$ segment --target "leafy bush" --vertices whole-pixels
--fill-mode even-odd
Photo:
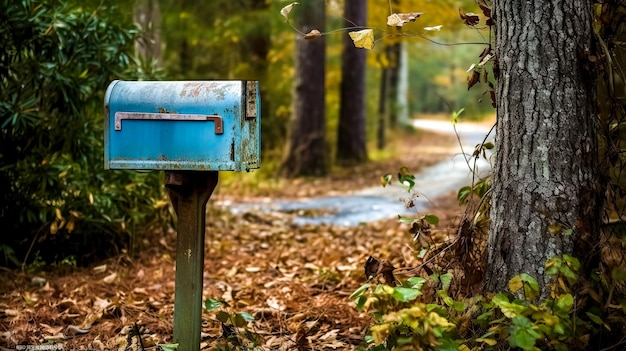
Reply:
[[[369,312],[377,323],[370,328],[367,340],[371,343],[368,350],[506,350],[510,349],[533,350],[566,350],[611,349],[622,345],[626,314],[623,305],[614,306],[604,305],[599,285],[586,282],[584,290],[575,292],[573,288],[580,285],[578,274],[580,263],[576,258],[563,254],[548,260],[544,271],[553,278],[549,296],[541,297],[539,283],[531,275],[523,274],[513,277],[509,282],[509,291],[485,296],[474,296],[456,300],[448,295],[452,274],[433,274],[428,279],[417,277],[410,278],[398,286],[365,284],[352,294],[351,298],[356,304],[357,309]]]
[[[0,192],[4,198],[0,205],[0,227],[4,234],[0,240],[0,251],[4,252],[3,263],[19,264],[23,258],[37,256],[45,261],[59,260],[69,255],[75,255],[80,265],[97,255],[115,252],[126,246],[133,228],[153,222],[165,205],[157,173],[105,172],[103,168],[103,95],[108,83],[115,78],[138,78],[144,68],[132,59],[134,43],[140,34],[125,10],[103,3],[90,7],[89,2],[44,0],[1,0],[3,10],[0,14],[0,108]]]

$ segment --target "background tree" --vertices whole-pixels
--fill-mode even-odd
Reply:
[[[507,0],[494,2],[495,17],[497,21],[496,40],[496,51],[500,73],[497,86],[497,145],[491,206],[486,289],[490,291],[505,291],[510,277],[526,272],[545,284],[544,267],[548,259],[561,254],[588,254],[598,236],[600,214],[597,134],[598,129],[594,115],[596,96],[594,72],[591,68],[593,25],[593,13],[590,0],[574,0],[567,3],[555,0],[531,3],[518,0]]]
[[[340,108],[337,143],[337,163],[344,165],[361,163],[367,160],[366,120],[365,85],[366,59],[366,51],[355,47],[353,42],[346,32],[343,42],[342,67],[342,76],[340,88]],[[344,6],[345,27],[366,25],[367,17],[367,2],[360,0],[346,0]]]
[[[161,43],[161,13],[158,0],[141,0],[136,2],[134,10],[134,20],[140,27],[142,35],[136,42],[135,49],[138,56],[146,60],[156,60],[157,66],[162,66]]]
[[[293,113],[285,157],[281,167],[281,173],[288,177],[308,175],[313,176],[324,176],[328,170],[328,164],[326,150],[325,92],[326,42],[324,36],[319,37],[314,40],[307,40],[302,35],[296,37],[296,47],[295,51],[296,59],[296,68],[294,80]],[[306,34],[313,30],[323,31],[325,27],[325,2],[312,0],[302,2],[297,14],[297,27]]]

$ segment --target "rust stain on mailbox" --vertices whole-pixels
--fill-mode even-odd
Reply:
[[[179,81],[145,82],[115,81],[110,84],[105,97],[105,169],[201,170],[219,170],[242,171],[260,167],[260,99],[257,81]]]

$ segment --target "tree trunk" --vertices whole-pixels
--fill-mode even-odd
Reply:
[[[337,162],[343,165],[348,165],[361,163],[367,160],[365,94],[366,51],[355,47],[352,41],[346,33],[344,39],[344,49],[342,59],[342,79],[340,89],[340,110],[337,145]],[[348,21],[344,22],[346,27],[353,25],[365,25],[367,18],[367,2],[360,0],[345,0],[344,16]]]
[[[409,61],[407,45],[401,45],[399,49],[398,66],[397,97],[396,98],[397,104],[396,113],[397,117],[396,117],[398,126],[403,127],[411,127],[411,120],[408,97],[409,97]]]
[[[388,121],[390,129],[395,129],[398,124],[398,87],[400,80],[400,59],[402,42],[397,41],[391,44],[386,47],[387,62],[388,66],[384,68],[388,71],[387,73],[388,85],[386,98],[388,102]]]
[[[389,76],[387,68],[383,66],[381,70],[380,87],[379,91],[378,112],[377,137],[377,149],[382,150],[385,148],[386,142],[387,109],[387,88],[389,84]]]
[[[293,113],[290,134],[285,158],[281,167],[281,174],[288,177],[301,176],[326,176],[328,166],[326,150],[325,129],[325,42],[324,36],[308,41],[299,35],[296,40],[296,70],[294,86],[295,91]],[[298,10],[298,25],[301,31],[307,33],[313,29],[323,32],[325,25],[325,11],[324,2],[314,1],[301,2],[301,6]]]
[[[549,258],[564,254],[578,256],[582,261],[590,252],[591,241],[598,237],[600,210],[597,158],[597,126],[594,118],[595,100],[595,76],[589,60],[593,32],[591,0],[529,2],[525,0],[499,0],[494,3],[497,24],[496,39],[499,70],[497,93],[497,147],[493,183],[486,283],[486,291],[506,291],[510,278],[521,273],[527,273],[536,278],[544,288],[549,279],[544,273],[545,263]]]
[[[145,59],[152,60],[152,59],[157,60],[157,64],[160,68],[162,66],[161,43],[161,15],[158,0],[141,0],[135,5],[134,14],[134,20],[140,27],[144,35],[135,43],[137,54]]]

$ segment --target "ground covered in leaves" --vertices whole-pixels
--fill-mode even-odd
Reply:
[[[244,344],[252,338],[240,330],[225,329],[215,314],[221,310],[230,313],[244,312],[255,318],[246,328],[258,336],[258,350],[351,350],[362,344],[366,330],[371,322],[367,315],[357,312],[348,297],[366,281],[363,267],[369,255],[389,260],[396,268],[419,264],[412,246],[412,237],[406,226],[393,219],[364,224],[355,227],[315,226],[297,226],[292,223],[292,213],[247,213],[235,215],[214,204],[223,201],[249,201],[256,198],[282,198],[341,194],[360,188],[380,185],[380,177],[405,165],[413,172],[452,155],[456,138],[429,133],[411,133],[394,139],[393,156],[361,166],[334,170],[332,176],[322,179],[296,179],[237,186],[232,181],[211,198],[208,208],[203,300],[216,299],[226,303],[221,309],[203,312],[202,349],[217,349],[226,342],[225,335],[236,337]],[[90,267],[78,268],[61,263],[45,270],[25,271],[0,271],[0,349],[41,349],[94,350],[157,349],[156,345],[172,343],[176,234],[172,229],[164,233],[143,233],[145,249],[134,257],[120,255]],[[455,227],[463,213],[452,195],[434,201],[430,211],[441,217],[440,228]],[[134,336],[139,329],[141,340]]]

